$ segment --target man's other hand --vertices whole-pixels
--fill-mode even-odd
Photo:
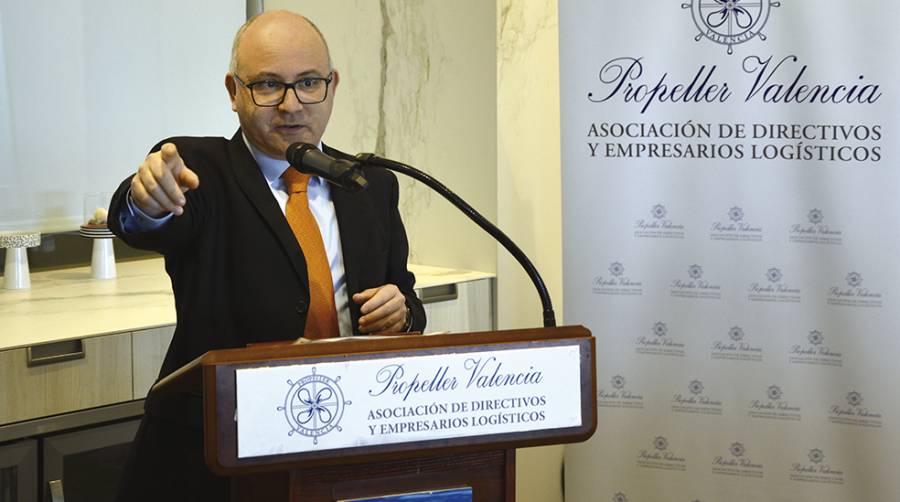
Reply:
[[[152,218],[158,218],[172,212],[175,216],[183,214],[186,199],[184,193],[199,186],[199,177],[187,167],[179,154],[175,145],[171,143],[165,143],[159,151],[148,155],[131,181],[131,191],[132,199],[139,209]]]
[[[387,284],[379,287],[368,289],[353,295],[352,300],[356,303],[361,305],[360,309],[359,330],[363,334],[379,332],[398,332],[403,330],[406,324],[407,312],[406,299],[395,284]]]

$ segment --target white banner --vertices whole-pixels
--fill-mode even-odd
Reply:
[[[580,351],[577,345],[567,346],[483,351],[383,359],[357,360],[236,370],[237,398],[238,458],[335,449],[581,426]]]
[[[890,468],[900,452],[900,404],[893,386],[900,376],[898,321],[900,227],[890,215],[900,212],[897,138],[900,37],[894,24],[900,9],[895,3],[794,0],[692,0],[662,1],[560,0],[565,324],[586,324],[597,338],[599,426],[591,442],[566,448],[566,496],[569,501],[655,502],[774,501],[847,502],[900,500],[900,482]]]

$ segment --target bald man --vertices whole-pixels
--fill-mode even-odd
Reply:
[[[171,137],[155,146],[136,172],[119,187],[110,208],[110,226],[128,245],[162,252],[173,285],[178,323],[160,374],[160,379],[209,350],[240,347],[253,343],[296,339],[300,337],[349,336],[379,332],[420,331],[425,327],[424,309],[413,291],[415,277],[407,270],[408,242],[398,210],[398,184],[391,172],[368,170],[369,189],[354,194],[312,176],[304,194],[319,235],[300,229],[292,218],[297,196],[284,154],[290,143],[312,143],[336,158],[348,156],[321,143],[331,113],[340,78],[332,64],[325,38],[307,18],[280,10],[253,17],[237,32],[225,85],[241,126],[232,138]],[[200,396],[189,395],[161,396],[149,395],[145,414],[122,482],[119,500],[228,500],[228,481],[210,474],[203,462]],[[324,267],[325,285],[315,282]]]

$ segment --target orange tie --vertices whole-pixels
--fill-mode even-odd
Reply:
[[[310,305],[308,310],[304,336],[309,339],[319,339],[339,336],[332,277],[322,237],[316,220],[309,208],[307,190],[310,175],[301,173],[289,167],[282,176],[289,194],[285,210],[286,218],[304,254],[307,266],[310,294]]]

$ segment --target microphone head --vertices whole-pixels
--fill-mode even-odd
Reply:
[[[320,177],[333,184],[354,192],[368,188],[368,182],[359,168],[359,163],[343,159],[336,159],[318,150],[316,146],[308,143],[298,142],[290,145],[285,152],[285,158],[293,168],[300,172]]]
[[[308,143],[300,142],[295,142],[288,146],[285,155],[285,159],[291,164],[296,166],[300,165],[305,154],[310,150],[317,150],[316,146]]]

